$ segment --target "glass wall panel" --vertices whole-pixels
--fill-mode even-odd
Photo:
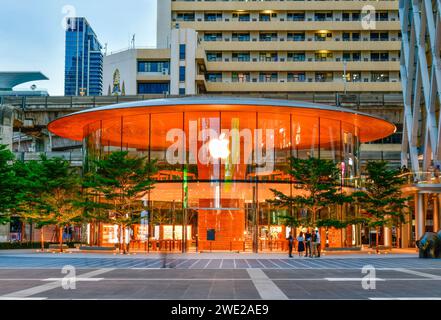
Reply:
[[[299,116],[293,113],[292,118],[292,153],[293,157],[302,159],[306,159],[310,157],[318,157],[319,133],[319,119],[316,117],[309,117]]]
[[[333,160],[335,163],[339,163],[341,161],[342,157],[341,123],[340,121],[327,119],[325,118],[320,118],[320,158],[323,159]]]
[[[284,180],[289,180],[285,172],[289,169],[289,160],[291,147],[290,132],[290,114],[284,114],[258,113],[258,127],[255,144],[257,148],[255,151],[257,168],[255,172],[259,180],[265,181]]]
[[[124,151],[129,151],[129,154],[133,156],[148,157],[149,153],[149,127],[150,115],[145,115],[127,116],[123,118],[123,124],[122,145]]]
[[[150,156],[152,160],[157,160],[157,164],[158,172],[155,177],[158,181],[178,181],[183,180],[183,163],[185,163],[185,136],[182,129],[183,125],[183,113],[164,113],[162,114],[151,114],[151,119]]]
[[[253,172],[253,160],[254,136],[256,125],[256,113],[244,112],[222,112],[221,117],[221,126],[222,130],[225,134],[225,139],[228,139],[229,156],[225,159],[222,160],[221,175],[222,179],[226,181],[235,180],[244,180],[249,178],[248,175]]]
[[[186,154],[188,161],[188,167],[187,168],[189,179],[210,180],[219,180],[221,177],[221,158],[228,158],[228,146],[225,139],[220,136],[220,112],[187,112],[185,115],[184,129],[186,138]]]
[[[103,153],[106,154],[113,152],[122,150],[122,129],[121,131],[123,120],[122,116],[117,118],[109,120],[103,120],[102,123],[102,137],[101,137]]]
[[[257,221],[258,235],[258,247],[259,251],[282,251],[287,250],[287,229],[284,224],[285,220],[281,217],[291,214],[289,208],[280,208],[265,202],[269,199],[274,199],[274,195],[271,189],[274,189],[290,196],[291,183],[268,183],[258,183],[258,197],[259,201],[258,208],[258,217]]]

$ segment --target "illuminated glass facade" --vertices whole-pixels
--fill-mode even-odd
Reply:
[[[395,128],[388,122],[343,109],[292,102],[275,102],[271,100],[211,99],[191,99],[185,98],[154,101],[101,108],[59,119],[49,126],[50,130],[59,135],[84,140],[86,164],[111,152],[121,150],[157,161],[158,171],[153,178],[158,182],[148,196],[139,200],[144,202],[149,213],[148,220],[134,228],[131,244],[134,250],[181,250],[184,242],[188,251],[275,251],[287,249],[286,237],[289,230],[278,216],[288,214],[303,215],[302,210],[274,207],[265,201],[273,198],[272,188],[292,195],[301,191],[294,187],[301,182],[293,180],[287,172],[290,156],[299,158],[318,157],[334,161],[341,170],[342,187],[352,188],[357,186],[359,175],[359,146],[361,142],[392,133]],[[113,226],[107,225],[101,236],[103,245],[110,245],[115,238]],[[349,205],[344,214],[356,215],[356,210]],[[372,124],[368,127],[358,125],[368,120]],[[358,240],[350,235],[353,244]],[[330,212],[319,213],[324,217]]]

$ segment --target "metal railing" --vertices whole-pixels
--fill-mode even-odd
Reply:
[[[113,96],[86,96],[82,97],[78,96],[72,97],[68,96],[28,97],[0,97],[0,104],[10,105],[20,107],[25,110],[28,109],[54,109],[58,108],[75,109],[93,108],[95,107],[121,103],[154,99],[173,98],[183,97],[181,96],[162,94],[149,95]],[[308,93],[261,93],[257,94],[243,93],[244,94],[195,95],[199,97],[226,96],[264,98],[295,100],[334,105],[345,107],[364,106],[403,105],[403,99],[401,93],[375,94],[348,94],[332,93],[328,94]]]

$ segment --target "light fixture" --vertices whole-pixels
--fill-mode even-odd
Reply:
[[[228,146],[229,144],[229,140],[224,138],[226,137],[225,133],[222,133],[219,137],[218,139],[212,139],[209,143],[209,151],[211,156],[216,159],[226,159],[230,155],[230,151]]]

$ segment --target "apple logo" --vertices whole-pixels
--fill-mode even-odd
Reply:
[[[209,151],[212,157],[216,159],[226,159],[230,155],[230,151],[228,146],[229,144],[229,140],[224,138],[226,137],[225,133],[222,133],[219,137],[218,139],[212,139],[209,143]]]

